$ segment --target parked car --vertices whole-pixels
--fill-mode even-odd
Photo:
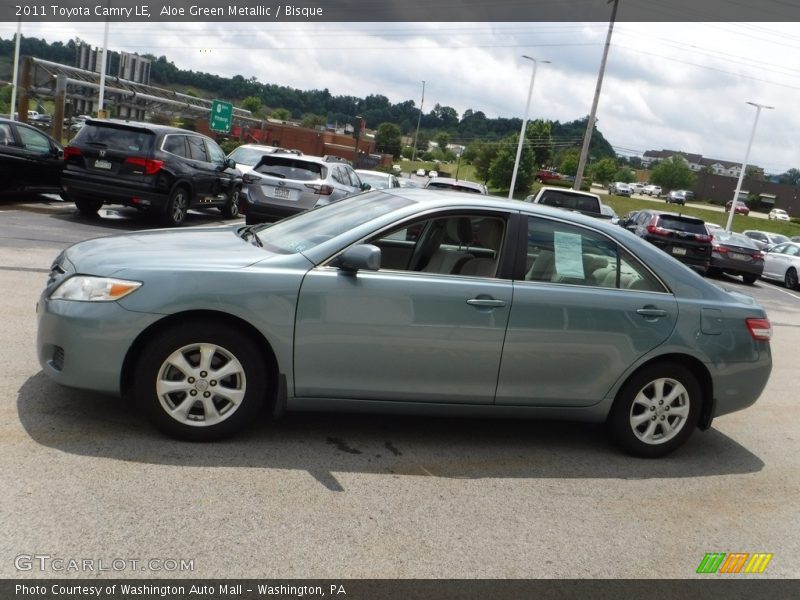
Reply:
[[[711,257],[711,243],[712,237],[702,220],[693,217],[671,213],[651,210],[643,210],[638,212],[634,222],[630,228],[637,235],[648,241],[674,258],[702,274],[708,270]]]
[[[585,215],[600,218],[604,218],[601,209],[602,203],[598,195],[587,192],[558,187],[546,186],[542,186],[535,195],[530,195],[526,197],[525,201],[537,204],[542,204],[566,210],[579,212]]]
[[[290,153],[289,150],[279,147],[270,146],[255,144],[244,144],[234,149],[227,157],[235,162],[237,168],[241,173],[245,173],[251,170],[254,165],[260,160],[263,155],[277,153]]]
[[[16,121],[0,118],[0,194],[17,193],[61,192],[60,180],[64,164],[62,147],[55,139],[33,127]]]
[[[638,209],[637,211],[629,211],[626,215],[619,219],[618,225],[630,231],[634,231],[636,226],[636,218],[639,213]]]
[[[426,176],[426,172],[425,169],[421,168],[419,168],[418,170],[417,168],[416,175],[419,177],[424,177]]]
[[[637,182],[635,182],[630,184],[631,189],[633,194],[634,193],[642,193],[643,190],[645,186],[643,183]]]
[[[267,226],[229,226],[134,232],[81,242],[66,249],[56,259],[37,305],[39,362],[46,376],[65,386],[132,398],[162,431],[180,438],[204,442],[228,436],[256,422],[261,411],[270,416],[293,410],[367,410],[489,416],[566,418],[605,423],[618,445],[637,456],[662,456],[681,446],[698,426],[707,430],[714,418],[752,406],[766,385],[771,369],[771,325],[764,310],[752,299],[710,284],[650,245],[606,222],[540,206],[496,198],[395,189],[364,193]]]
[[[725,273],[742,277],[743,282],[747,284],[753,284],[761,275],[764,268],[764,256],[755,243],[745,235],[720,229],[713,232],[712,249],[709,271],[710,275]]]
[[[393,172],[398,175],[402,174],[402,166],[398,164],[396,164],[392,166],[392,168]]]
[[[632,189],[630,185],[624,182],[614,182],[609,187],[609,193],[614,195],[630,197],[632,193]]]
[[[685,205],[686,201],[686,192],[682,190],[672,190],[668,195],[665,202],[669,204],[672,203],[681,205]]]
[[[369,185],[371,189],[383,189],[400,187],[398,179],[395,175],[386,172],[362,169],[356,169],[355,171],[358,175],[361,182]]]
[[[432,178],[437,177],[439,176],[438,171],[434,170],[430,170],[428,173],[428,177]]]
[[[179,226],[185,221],[188,209],[217,207],[225,218],[237,217],[242,177],[233,160],[227,158],[215,141],[203,135],[173,127],[127,121],[86,119],[84,126],[64,150],[65,166],[62,177],[63,192],[85,216],[94,214],[105,204],[127,205],[158,215],[165,226]]]
[[[560,181],[564,179],[564,177],[556,171],[551,169],[540,169],[535,176],[535,180],[544,184],[554,181]]]
[[[488,191],[485,185],[467,180],[459,180],[454,178],[442,177],[431,177],[425,184],[425,189],[431,189],[462,192],[476,194],[487,195]]]
[[[771,279],[783,281],[786,287],[791,290],[800,290],[800,285],[798,282],[798,273],[800,273],[800,243],[794,242],[785,242],[772,247],[764,253],[764,266],[762,276],[765,279]]]
[[[647,185],[642,189],[642,194],[651,196],[658,197],[662,194],[662,190],[660,186],[654,185]]]
[[[749,215],[750,210],[747,206],[745,202],[737,200],[735,206],[734,210],[734,214],[741,214],[746,216]],[[730,212],[733,201],[728,201],[725,206],[726,212]]]
[[[240,208],[246,219],[247,225],[275,220],[343,199],[348,196],[359,193],[368,188],[349,164],[331,157],[298,156],[286,154],[272,154],[262,156],[261,160],[243,177],[244,185],[242,193]]]
[[[768,214],[768,219],[773,220],[786,221],[790,221],[791,219],[787,212],[782,209],[773,208]]]
[[[760,249],[763,250],[772,246],[790,241],[788,237],[781,234],[756,230],[746,230],[741,233],[749,238],[753,240]]]

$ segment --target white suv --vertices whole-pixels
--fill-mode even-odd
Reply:
[[[662,194],[662,190],[660,186],[654,185],[648,185],[642,190],[642,194],[646,194],[646,195],[658,197]]]

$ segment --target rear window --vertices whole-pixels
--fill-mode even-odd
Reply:
[[[659,219],[658,223],[660,227],[676,231],[704,235],[708,234],[703,221],[676,216],[662,215]]]
[[[311,181],[325,178],[327,173],[326,167],[318,163],[306,161],[297,157],[264,155],[254,169],[258,173],[283,179],[287,179],[303,181]]]
[[[714,234],[715,240],[724,244],[730,244],[757,250],[758,248],[749,237],[742,234],[724,231],[716,232]]]
[[[75,141],[82,145],[89,145],[110,150],[152,154],[156,137],[154,133],[141,130],[136,130],[108,125],[86,124],[80,131]]]
[[[548,190],[543,195],[539,201],[539,203],[549,206],[578,211],[600,213],[600,203],[598,199],[588,196],[572,194],[568,192],[563,191]]]
[[[480,189],[476,189],[472,187],[464,186],[458,184],[454,184],[439,182],[430,182],[426,188],[433,189],[447,190],[454,191],[472,193],[478,194],[482,194],[482,191]]]

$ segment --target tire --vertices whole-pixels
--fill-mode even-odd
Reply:
[[[710,267],[706,270],[705,275],[708,277],[721,277],[723,272],[718,268],[714,267]]]
[[[98,211],[103,205],[103,200],[75,199],[74,202],[80,214],[87,216],[96,216]]]
[[[147,344],[135,369],[133,391],[136,402],[158,429],[172,437],[192,441],[211,441],[230,436],[251,424],[266,402],[268,378],[274,375],[259,347],[247,337],[235,329],[202,321],[190,321],[164,331],[157,335]],[[222,373],[221,377],[214,378],[215,373]]]
[[[795,290],[800,289],[798,285],[798,276],[797,271],[793,268],[789,268],[785,275],[784,281],[787,289],[791,290]]]
[[[646,458],[655,458],[665,456],[685,443],[697,425],[703,400],[700,386],[696,378],[688,368],[675,363],[664,362],[650,365],[637,372],[627,381],[618,394],[608,418],[607,424],[614,441],[627,452],[635,456]]]
[[[240,188],[236,187],[233,191],[230,197],[224,206],[221,207],[220,210],[224,218],[229,219],[234,219],[239,217],[239,202]]]
[[[174,227],[179,226],[185,221],[189,205],[189,191],[184,186],[178,186],[172,192],[161,214],[161,220],[163,224],[169,227]]]
[[[748,285],[752,285],[754,284],[758,277],[754,275],[742,275],[742,279],[744,283]]]

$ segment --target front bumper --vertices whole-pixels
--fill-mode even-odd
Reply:
[[[124,309],[117,302],[83,302],[47,299],[47,291],[40,297],[37,307],[38,330],[37,335],[37,352],[40,365],[47,376],[64,386],[118,395],[122,392],[120,384],[123,366],[127,354],[136,337],[148,326],[160,319],[162,315],[132,312]]]

